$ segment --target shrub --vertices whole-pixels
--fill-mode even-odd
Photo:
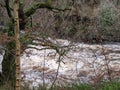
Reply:
[[[100,12],[100,16],[99,20],[101,25],[104,26],[110,26],[114,24],[116,19],[115,14],[116,13],[114,9],[111,7],[106,7],[102,8]]]

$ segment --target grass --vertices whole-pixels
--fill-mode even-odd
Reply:
[[[111,82],[105,82],[107,83],[103,83],[100,88],[100,89],[97,90],[120,90],[120,82],[115,82],[109,83]]]
[[[105,82],[99,85],[100,86],[96,86],[92,87],[94,86],[87,84],[80,84],[78,85],[79,84],[74,84],[70,86],[66,86],[62,87],[56,86],[51,89],[49,89],[49,90],[120,90],[120,82]],[[0,86],[0,90],[13,90],[15,89],[8,84]],[[21,90],[35,90],[33,87],[33,89],[29,89],[28,85],[27,84],[23,87],[24,86],[21,86]],[[42,86],[38,86],[40,87],[36,90],[48,90],[48,89],[44,88]]]

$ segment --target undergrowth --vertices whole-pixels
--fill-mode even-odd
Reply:
[[[87,84],[73,84],[70,86],[64,86],[62,87],[56,86],[50,89],[45,88],[41,86],[38,87],[38,89],[34,89],[36,88],[34,86],[33,89],[29,89],[28,85],[26,84],[25,86],[21,86],[21,90],[116,90],[120,90],[120,82],[105,82],[96,86],[91,85]],[[14,88],[7,84],[5,85],[0,86],[0,90],[14,90]]]

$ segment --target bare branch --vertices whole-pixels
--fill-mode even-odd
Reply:
[[[13,15],[12,17],[11,9],[9,4],[10,0],[4,0],[5,4],[5,7],[7,11],[9,18],[11,18],[13,21]]]
[[[1,3],[0,4],[1,7],[5,7],[5,5]]]
[[[56,76],[53,82],[52,83],[51,87],[49,88],[52,89],[56,81],[59,74],[59,71],[61,62],[58,62],[57,73],[56,71]],[[58,60],[61,61],[61,56],[59,56]]]
[[[40,51],[41,50],[50,49],[52,48],[42,48],[40,49],[36,47],[28,46],[27,48],[35,49]]]
[[[35,13],[37,9],[41,9],[44,8],[48,9],[52,11],[56,11],[54,10],[59,11],[71,10],[67,8],[63,9],[54,7],[50,5],[45,2],[36,2],[38,3],[34,3],[25,13],[26,16],[28,17]]]

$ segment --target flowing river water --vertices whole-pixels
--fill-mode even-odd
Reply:
[[[56,85],[64,85],[74,83],[91,83],[93,84],[98,83],[103,80],[107,80],[111,79],[112,80],[120,78],[120,43],[111,43],[102,45],[96,44],[93,45],[93,44],[75,43],[75,46],[72,47],[72,49],[70,49],[62,59],[63,62],[60,63],[59,71],[58,72],[57,79],[55,82]],[[40,51],[35,49],[26,49],[27,54],[25,53],[24,52],[22,56],[21,54],[21,76],[22,82],[24,82],[28,83],[32,86],[37,86],[44,83],[49,87],[54,81],[56,78],[57,71],[59,64],[58,60],[59,56],[60,55],[57,55],[55,50],[50,49],[48,50],[44,50]],[[64,44],[68,45],[70,41],[58,39],[58,41],[60,44]],[[0,63],[1,63],[3,57],[4,56],[0,55]],[[39,49],[44,47],[41,46],[37,46]],[[1,68],[2,68],[0,64],[0,73],[1,71],[2,73]]]

